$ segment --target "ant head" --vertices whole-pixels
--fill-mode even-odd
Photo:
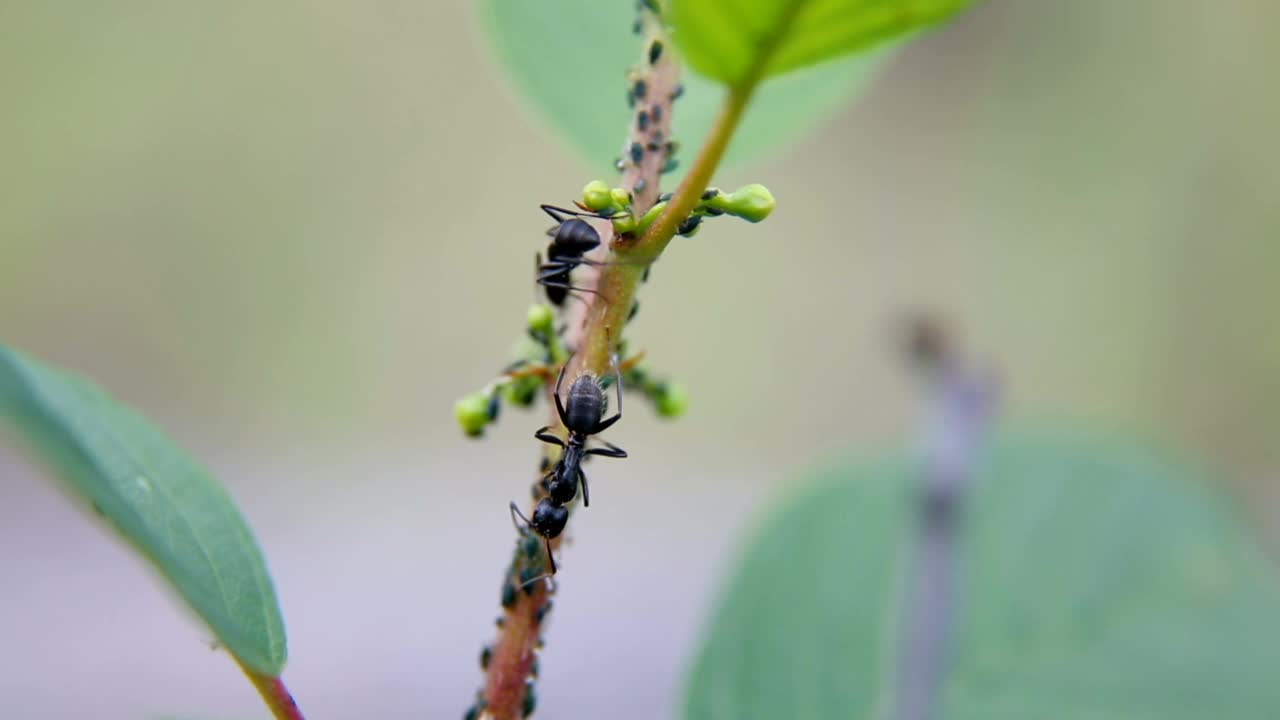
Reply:
[[[543,498],[535,508],[532,519],[530,524],[537,533],[548,540],[555,538],[563,531],[569,516],[568,508],[554,504],[549,498]]]

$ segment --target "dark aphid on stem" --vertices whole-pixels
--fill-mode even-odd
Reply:
[[[553,603],[549,600],[535,610],[534,619],[535,625],[541,625],[546,616],[550,611]]]
[[[492,658],[492,647],[487,645],[482,650],[480,657],[480,665],[481,669],[487,671]]]
[[[630,158],[634,164],[638,164],[642,161],[644,153],[644,148],[639,142],[631,142],[629,149]]]
[[[521,716],[528,717],[534,713],[534,708],[538,706],[538,694],[534,694],[534,683],[525,683],[525,705],[520,708]]]
[[[604,447],[586,448],[588,437],[605,431],[621,418],[622,393],[620,371],[614,357],[614,375],[617,386],[617,412],[609,418],[603,418],[607,408],[607,396],[601,381],[591,374],[580,375],[570,385],[567,401],[561,400],[561,389],[568,362],[561,368],[553,394],[559,419],[569,433],[566,442],[549,432],[550,426],[545,426],[534,433],[537,439],[563,448],[562,456],[553,466],[548,476],[548,495],[540,500],[534,510],[532,519],[525,518],[513,501],[510,506],[513,521],[519,530],[518,516],[525,526],[544,538],[549,570],[544,576],[554,575],[556,571],[550,541],[562,533],[569,515],[566,505],[576,497],[581,485],[584,507],[589,505],[588,481],[580,466],[584,458],[595,455],[619,458],[626,458],[628,453],[613,444],[602,441]],[[530,583],[539,578],[531,578],[526,582]]]
[[[645,99],[647,92],[647,83],[642,79],[638,79],[634,83],[631,89],[630,96],[636,101]],[[661,118],[655,117],[655,122]]]
[[[650,113],[652,120],[656,123],[661,122],[663,114],[662,107],[658,104],[654,104],[651,108]]]
[[[508,578],[503,584],[501,599],[501,606],[509,609],[515,605],[518,590],[514,583]]]
[[[677,85],[669,95],[670,100],[673,102],[681,97],[684,93],[684,85]]]
[[[699,215],[692,215],[681,222],[677,228],[676,234],[684,236],[691,235],[696,232],[702,222],[703,216]]]
[[[648,59],[651,65],[656,63],[661,57],[664,45],[661,41],[655,39],[648,48]]]

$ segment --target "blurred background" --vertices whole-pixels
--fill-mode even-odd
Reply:
[[[476,659],[491,630],[512,533],[505,503],[527,497],[543,413],[508,413],[483,442],[464,440],[451,417],[454,399],[486,383],[504,363],[534,295],[530,258],[543,241],[539,202],[565,203],[607,169],[587,166],[509,94],[466,2],[165,3],[149,0],[0,2],[0,340],[95,379],[157,421],[230,487],[265,546],[290,632],[289,685],[317,718],[460,716],[481,680]],[[638,403],[611,437],[633,456],[592,474],[597,505],[575,516],[538,689],[546,717],[660,718],[672,714],[690,654],[738,534],[807,468],[835,454],[892,447],[915,436],[920,406],[894,347],[896,323],[909,308],[942,310],[977,355],[998,365],[1006,383],[1005,420],[1056,418],[1147,438],[1216,467],[1276,548],[1280,439],[1280,243],[1280,99],[1272,72],[1280,60],[1280,7],[1266,0],[989,1],[896,55],[872,91],[785,152],[722,173],[720,186],[765,181],[781,203],[763,226],[711,225],[694,240],[677,239],[655,268],[629,339],[692,393],[688,416],[663,424]],[[0,718],[263,718],[254,692],[144,567],[7,445],[0,458],[0,688]],[[636,589],[662,587],[660,605]]]

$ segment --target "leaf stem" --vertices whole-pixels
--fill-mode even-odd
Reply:
[[[261,696],[276,720],[305,720],[304,716],[280,677],[264,675],[250,668],[236,658],[237,663]]]

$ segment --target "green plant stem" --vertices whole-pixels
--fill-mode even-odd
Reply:
[[[292,696],[279,677],[267,676],[252,670],[237,658],[237,662],[242,670],[259,693],[276,720],[305,720],[304,716]]]
[[[607,264],[600,274],[596,289],[597,294],[589,307],[580,351],[570,372],[585,370],[600,375],[608,372],[611,364],[610,355],[620,336],[645,267],[657,259],[675,234],[677,227],[692,211],[710,182],[749,102],[757,82],[753,80],[729,91],[713,126],[688,173],[661,214],[641,236],[629,241],[625,238],[615,237],[613,248],[619,262]]]

